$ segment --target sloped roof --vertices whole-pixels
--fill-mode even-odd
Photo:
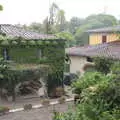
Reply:
[[[37,39],[35,40],[40,39],[53,39],[57,38],[53,35],[50,35],[42,34],[35,32],[26,30],[22,28],[14,26],[15,25],[5,24],[0,24],[0,34],[5,34],[6,36],[15,37],[20,37],[25,39],[29,39],[27,40],[32,39]]]
[[[74,47],[66,49],[66,53],[69,55],[74,56],[79,56],[94,57],[104,57],[113,59],[117,59],[120,60],[120,41],[118,41],[120,40],[108,43],[101,44],[92,46],[75,47]]]
[[[87,31],[89,33],[103,33],[108,32],[106,33],[113,32],[120,32],[120,25],[116,26],[108,27],[105,27],[96,29],[92,29]]]

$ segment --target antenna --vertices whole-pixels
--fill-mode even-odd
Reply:
[[[107,6],[104,6],[104,10],[103,13],[106,14],[107,12]]]

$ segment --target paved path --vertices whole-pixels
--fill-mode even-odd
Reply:
[[[73,106],[73,102],[66,102],[68,103],[54,105],[50,106],[37,109],[33,109],[29,111],[24,111],[12,113],[2,116],[0,116],[0,120],[52,120],[53,115],[53,111],[55,110],[60,112],[64,112],[67,111],[68,107],[71,106],[71,107]]]

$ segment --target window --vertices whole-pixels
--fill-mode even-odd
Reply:
[[[102,43],[106,43],[107,41],[107,39],[106,35],[103,35],[102,38]]]
[[[4,48],[3,51],[3,58],[6,60],[10,60],[9,53],[8,49],[6,48]]]
[[[42,56],[42,52],[40,48],[39,50],[38,48],[37,53],[38,58],[41,58]]]
[[[93,59],[89,57],[87,57],[87,62],[93,62]]]

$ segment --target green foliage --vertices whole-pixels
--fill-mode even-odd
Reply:
[[[59,118],[58,120],[119,120],[120,118],[120,82],[120,77],[112,75],[106,76],[103,74],[99,73],[99,77],[97,76],[99,78],[99,82],[95,82],[93,85],[93,82],[86,82],[90,80],[87,77],[86,80],[82,80],[85,82],[81,82],[80,86],[80,90],[82,88],[80,96],[80,104],[77,104],[75,109],[73,110],[75,111],[69,111],[66,113],[62,113],[64,114],[57,113],[54,118]],[[93,80],[94,82],[94,78],[93,76]],[[55,119],[53,120],[57,120],[58,119]],[[85,85],[84,86],[84,87],[81,86]],[[89,75],[90,77],[90,74]]]
[[[38,52],[41,50],[38,48],[34,48],[36,47],[32,48],[33,47],[28,48],[21,48],[17,47],[19,48],[13,48],[9,50],[10,59],[13,61],[15,61],[17,63],[38,63],[38,62],[40,58],[38,57],[40,57]]]
[[[12,95],[12,98],[14,102],[16,98],[16,92],[15,91],[16,85],[18,85],[20,83],[25,82],[23,81],[37,80],[39,79],[41,74],[39,73],[41,73],[40,68],[34,69],[13,69],[13,68],[6,71],[4,79],[6,80],[5,87],[8,91],[9,95]]]
[[[3,9],[3,6],[1,4],[0,6],[0,11],[4,10]]]
[[[116,25],[117,25],[117,21],[115,17],[111,15],[99,14],[97,15],[91,15],[86,18],[81,26],[77,29],[75,34],[75,38],[77,42],[76,43],[80,45],[84,45],[89,43],[88,38],[88,34],[85,32],[89,29],[93,29],[105,27]]]
[[[83,25],[78,28],[75,34],[75,38],[77,42],[77,44],[81,45],[88,44],[89,41],[88,38],[89,40],[88,33],[85,32],[89,29],[91,29],[91,24],[85,24],[87,25]]]
[[[68,32],[59,32],[61,33],[57,33],[56,36],[59,38],[65,39],[66,41],[66,47],[69,47],[74,45],[75,43],[75,42],[74,38],[72,34]]]
[[[84,19],[82,19],[77,17],[73,17],[70,19],[69,26],[69,31],[73,34],[75,34],[77,29],[84,23]]]
[[[114,63],[111,68],[112,73],[115,74],[119,75],[120,73],[120,61],[118,61]]]
[[[111,15],[107,14],[108,15],[104,14],[100,14],[96,15],[91,15],[86,18],[86,22],[90,22],[95,20],[101,22],[102,24],[101,28],[102,27],[104,27],[107,26],[105,27],[115,25],[117,24],[117,21],[115,17]]]
[[[104,73],[102,74],[106,74],[110,72],[112,64],[113,64],[113,60],[112,60],[105,58],[95,58],[94,61],[96,70],[99,72]]]
[[[0,58],[0,89],[4,88],[5,84],[6,84],[6,80],[4,79],[6,75],[6,71],[7,71],[9,67],[8,68],[8,63],[2,58]]]
[[[79,80],[78,80],[72,84],[73,92],[77,94],[79,94],[83,91],[82,90],[87,88],[96,84],[98,84],[106,79],[110,78],[106,76],[101,74],[102,73],[96,72],[88,72],[83,75],[85,76],[80,77]]]

